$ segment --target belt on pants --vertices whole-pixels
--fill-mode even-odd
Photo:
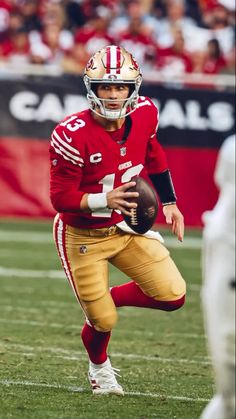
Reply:
[[[81,236],[100,237],[106,237],[114,235],[123,232],[115,225],[111,225],[113,226],[102,228],[96,229],[90,228],[92,229],[84,229],[75,227],[67,226],[68,227],[68,231],[72,232],[74,234],[83,235]]]

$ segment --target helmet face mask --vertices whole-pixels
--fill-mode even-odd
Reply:
[[[90,109],[96,114],[107,119],[114,120],[126,117],[136,109],[139,97],[138,93],[142,80],[142,76],[138,65],[132,55],[122,48],[113,45],[104,48],[91,57],[86,67],[84,75],[84,81],[87,91],[87,97]],[[96,86],[101,84],[106,84],[120,85],[124,84],[129,86],[129,96],[124,99],[105,99],[97,97]],[[119,109],[109,109],[106,104],[109,103],[120,104]]]

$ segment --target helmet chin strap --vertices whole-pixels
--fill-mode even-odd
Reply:
[[[121,108],[117,110],[112,110],[105,107],[105,101],[108,101],[108,99],[101,99],[96,96],[94,92],[90,89],[90,90],[87,96],[90,108],[94,113],[106,119],[113,120],[115,120],[120,119],[125,117],[131,113],[136,109],[137,105],[138,94],[134,91],[130,97],[126,99],[122,100],[123,104]],[[113,100],[116,102],[118,101]],[[129,109],[128,111],[126,110]]]
[[[104,107],[103,106],[100,110],[101,112],[101,116],[102,116],[107,119],[112,120],[114,120],[122,118],[126,115],[126,107],[124,107],[121,109],[114,111],[109,110]]]

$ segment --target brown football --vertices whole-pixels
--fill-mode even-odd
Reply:
[[[136,176],[131,179],[136,182],[136,185],[127,191],[138,192],[140,196],[129,201],[138,203],[137,208],[131,210],[133,216],[123,216],[125,221],[132,230],[139,234],[143,234],[149,230],[153,225],[155,221],[158,211],[158,203],[156,195],[154,190],[148,182],[139,176]]]

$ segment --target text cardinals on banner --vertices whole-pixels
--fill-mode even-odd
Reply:
[[[235,132],[234,98],[234,92],[192,89],[183,88],[179,89],[169,88],[154,84],[144,84],[141,89],[141,94],[150,97],[158,107],[160,112],[160,120],[158,134],[158,139],[162,144],[171,146],[182,145],[188,147],[202,147],[219,148],[225,138]],[[34,78],[19,80],[0,80],[0,112],[1,118],[0,135],[27,138],[47,139],[55,124],[69,114],[85,109],[87,105],[86,94],[82,79],[77,77],[69,76],[58,78]]]

